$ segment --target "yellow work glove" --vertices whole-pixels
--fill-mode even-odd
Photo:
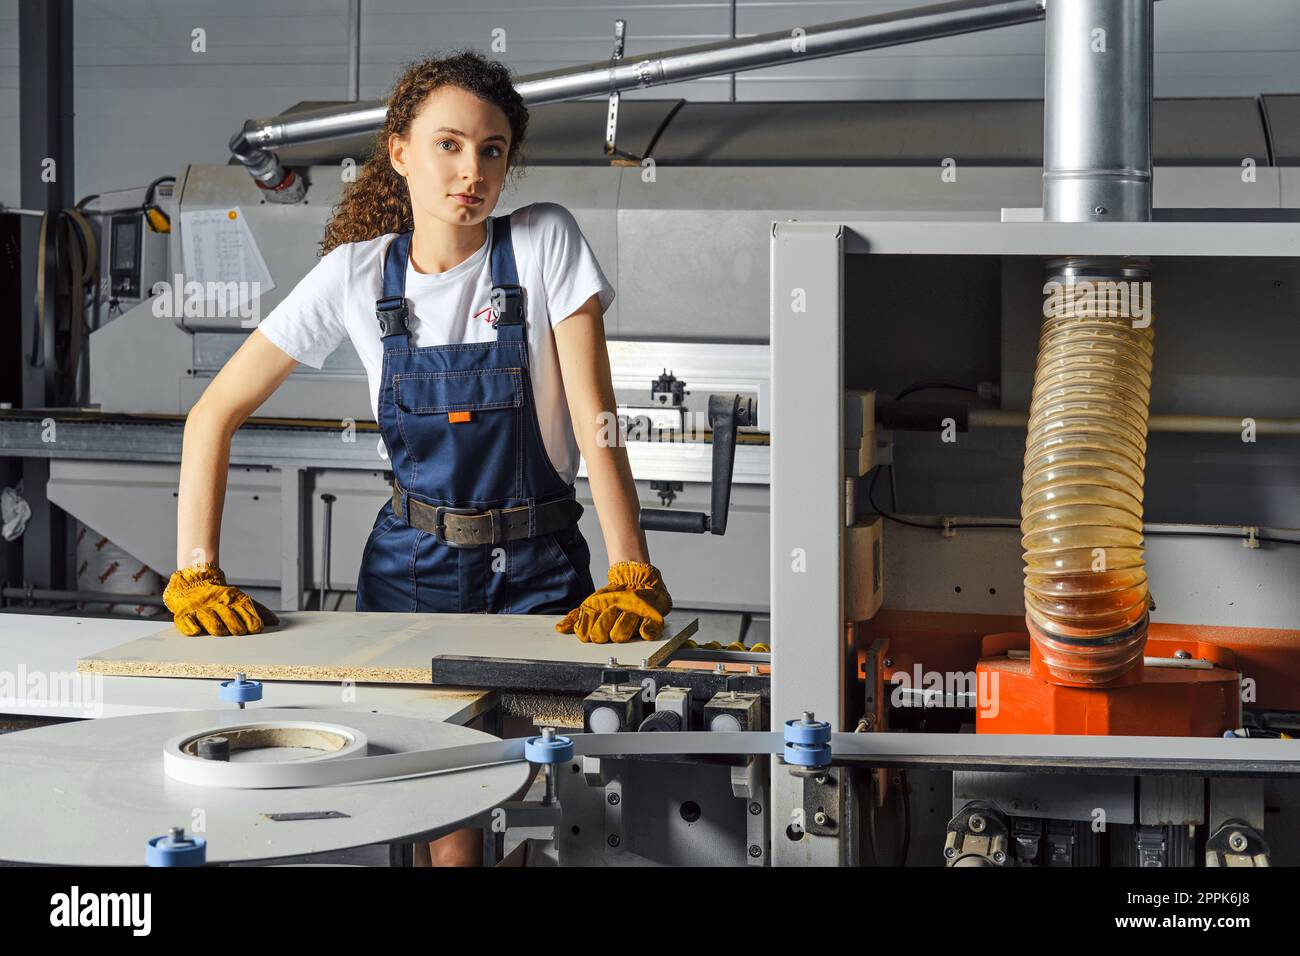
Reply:
[[[214,565],[203,564],[174,571],[163,595],[164,603],[174,615],[175,627],[187,636],[210,635],[241,635],[261,632],[264,626],[281,623],[274,613],[236,587],[227,584],[223,570]]]
[[[673,609],[672,600],[664,585],[659,571],[650,564],[625,560],[610,567],[608,576],[609,584],[595,592],[556,624],[556,630],[564,634],[575,633],[581,642],[606,643],[625,643],[635,639],[658,640],[662,638],[665,616]]]

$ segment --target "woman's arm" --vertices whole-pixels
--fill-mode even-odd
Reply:
[[[186,418],[178,495],[177,534],[177,569],[203,563],[219,565],[219,538],[228,474],[230,446],[234,433],[292,372],[297,362],[255,329],[214,378]]]
[[[612,426],[617,410],[604,331],[602,312],[597,295],[592,295],[582,306],[554,328],[564,387],[578,445],[586,462],[588,477],[611,565],[625,560],[650,563],[645,536],[639,525],[640,508],[626,448],[606,439],[618,431]]]

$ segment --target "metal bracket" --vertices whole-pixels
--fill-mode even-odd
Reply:
[[[580,758],[584,783],[589,787],[604,789],[609,779],[603,768],[601,758],[584,755]]]
[[[814,774],[801,774],[803,781],[804,830],[811,835],[833,836],[838,835],[843,821],[841,797],[841,769],[828,767]]]
[[[610,90],[608,98],[608,109],[604,151],[606,156],[619,158],[632,165],[638,165],[643,158],[619,149],[616,144],[618,118],[620,103],[620,93],[613,83],[613,70],[615,65],[623,59],[626,27],[626,21],[618,18],[615,23],[614,47],[610,60]]]
[[[731,767],[732,793],[746,801],[746,853],[748,865],[767,866],[770,855],[770,829],[767,824],[767,816],[771,808],[767,792],[766,777],[767,761],[752,757],[744,767]]]
[[[609,857],[620,857],[624,854],[623,846],[625,838],[623,819],[623,789],[621,773],[609,778],[604,788],[604,825],[605,855]],[[620,760],[620,770],[623,765]]]
[[[740,799],[756,799],[761,789],[762,780],[758,758],[750,757],[743,766],[731,766],[730,771],[731,788],[734,796]]]
[[[302,811],[298,812],[264,813],[260,814],[263,818],[276,822],[314,820],[350,818],[350,815],[339,811]]]
[[[884,702],[884,663],[889,645],[889,638],[876,638],[871,643],[863,663],[865,692],[863,716],[858,724],[862,731],[880,731],[884,729],[886,708]]]

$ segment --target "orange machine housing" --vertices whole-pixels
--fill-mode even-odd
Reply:
[[[1077,687],[1051,682],[1026,633],[992,635],[985,639],[986,654],[977,665],[977,679],[985,690],[976,713],[977,733],[1181,736],[1217,736],[1241,726],[1241,682],[1230,652],[1197,642],[1147,639],[1146,657],[1173,659],[1179,649],[1188,652],[1193,659],[1211,662],[1210,667],[1169,667],[1137,665],[1117,684],[1101,687]],[[1007,651],[1029,645],[1029,658],[1007,656]]]
[[[975,731],[984,733],[1188,736],[1217,736],[1242,726],[1243,676],[1249,677],[1246,700],[1267,708],[1300,709],[1300,632],[1280,629],[1255,629],[1152,623],[1145,653],[1150,658],[1174,658],[1178,650],[1208,664],[1195,667],[1138,666],[1117,685],[1095,688],[1066,686],[1046,681],[1021,618],[1008,616],[882,610],[870,620],[850,625],[861,679],[877,674],[880,690],[868,693],[868,713],[879,727],[884,723],[888,684],[895,674],[919,667],[927,671],[974,671],[978,688]]]

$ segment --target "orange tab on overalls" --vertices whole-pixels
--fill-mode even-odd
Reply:
[[[471,413],[468,411],[453,411],[448,413],[448,421],[452,423],[471,421]]]

